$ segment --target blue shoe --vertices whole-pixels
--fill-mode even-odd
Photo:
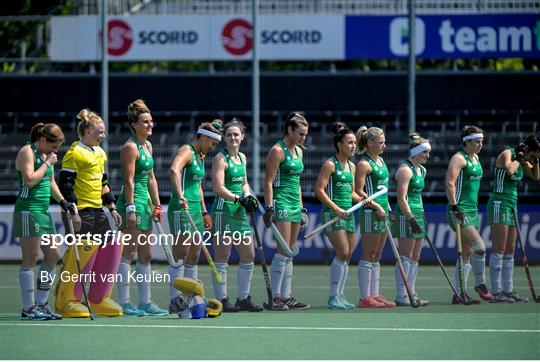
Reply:
[[[62,316],[52,311],[48,303],[48,302],[44,304],[37,304],[36,306],[39,311],[44,314],[48,315],[50,317],[47,319],[56,320],[61,320],[62,318]]]
[[[129,300],[128,302],[124,304],[120,304],[123,310],[123,315],[126,316],[138,316],[136,317],[144,316],[147,314],[142,310],[135,308],[132,303]]]
[[[340,296],[337,296],[344,306],[348,309],[352,309],[356,308],[356,305],[349,302],[345,299],[343,295],[338,295]]]
[[[348,309],[343,303],[339,297],[340,296],[335,295],[328,297],[328,305],[330,309],[334,309],[339,310]]]
[[[20,319],[23,320],[49,320],[50,316],[40,311],[38,307],[35,305],[28,310],[22,310]]]
[[[161,309],[157,306],[155,302],[151,301],[149,303],[141,304],[138,305],[137,309],[144,311],[146,315],[151,316],[166,316],[170,313],[169,312],[168,310]]]

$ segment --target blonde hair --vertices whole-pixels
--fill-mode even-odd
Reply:
[[[44,137],[47,142],[54,143],[64,140],[64,135],[61,129],[57,124],[51,123],[43,124],[45,123],[38,123],[31,128],[30,136],[31,142],[35,142],[39,140],[40,137]]]
[[[368,141],[376,139],[377,137],[384,136],[384,131],[377,127],[372,127],[368,128],[367,126],[361,126],[357,131],[355,135],[356,136],[357,152],[359,154],[365,152],[367,148]]]
[[[143,99],[137,99],[128,105],[127,115],[128,117],[129,122],[128,124],[131,129],[134,130],[133,126],[131,124],[137,122],[140,115],[146,113],[150,113],[150,111]]]
[[[428,140],[420,136],[420,134],[416,132],[411,132],[409,135],[410,142],[409,147],[411,149],[421,144],[429,142],[428,141]]]
[[[86,130],[90,129],[94,129],[103,121],[99,115],[89,109],[82,109],[78,114],[76,118],[80,120],[77,126],[77,131],[79,138],[83,138]]]

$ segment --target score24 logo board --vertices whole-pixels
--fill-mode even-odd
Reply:
[[[237,18],[226,23],[222,30],[221,35],[222,44],[226,51],[235,56],[241,56],[251,51],[253,44],[253,29],[252,24],[245,20]]]
[[[108,54],[112,56],[119,56],[123,55],[128,52],[131,47],[133,43],[133,32],[130,26],[125,21],[117,19],[108,21]]]

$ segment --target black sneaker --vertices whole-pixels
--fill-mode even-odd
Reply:
[[[309,309],[311,305],[303,303],[299,302],[293,297],[291,296],[284,301],[288,308],[292,310],[302,310]]]
[[[180,313],[187,308],[184,306],[184,302],[180,295],[177,295],[177,296],[171,299],[170,298],[170,303],[168,309],[171,314],[176,314]]]
[[[48,303],[48,302],[44,304],[37,304],[36,306],[38,310],[44,314],[48,315],[50,320],[61,320],[62,318],[62,316],[52,311]]]
[[[239,310],[241,309],[237,306],[230,303],[228,297],[224,298],[221,301],[223,307],[222,312],[227,313],[233,313],[241,311]]]
[[[477,300],[472,298],[467,294],[465,292],[465,302],[468,304],[481,304],[480,300]],[[452,304],[456,305],[457,304],[461,304],[461,302],[459,298],[454,294],[452,300]]]
[[[263,303],[263,307],[268,310],[275,311],[287,311],[289,308],[281,298],[282,297],[277,296],[275,297],[274,297],[271,305],[269,305],[265,303]]]
[[[235,306],[239,308],[240,311],[256,312],[260,312],[263,311],[263,308],[254,304],[253,303],[249,294],[246,299],[241,299],[237,298],[235,305]]]
[[[525,303],[529,301],[529,298],[522,296],[519,295],[513,291],[511,292],[503,292],[503,294],[507,297],[511,298],[516,302],[521,302]]]

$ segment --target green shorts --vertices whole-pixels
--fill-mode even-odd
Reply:
[[[516,205],[509,205],[509,203],[502,201],[492,201],[491,199],[488,201],[487,208],[488,224],[501,224],[511,226],[516,226],[513,213],[513,209]]]
[[[426,228],[423,210],[412,209],[411,211],[416,221],[421,227],[421,232],[416,234],[412,233],[410,224],[409,220],[406,219],[404,215],[400,213],[396,215],[396,220],[392,227],[392,236],[395,238],[413,238],[417,239],[424,238],[426,234]]]
[[[274,200],[274,222],[286,222],[301,223],[301,214],[302,210],[299,203],[292,208],[290,202],[281,202],[278,200]]]
[[[169,228],[171,232],[175,235],[179,234],[187,237],[192,236],[196,233],[200,233],[200,237],[204,237],[205,228],[201,210],[189,211],[197,229],[193,231],[193,228],[187,215],[187,211],[184,209],[176,210],[169,208],[167,214],[169,224]]]
[[[13,235],[19,237],[34,237],[46,234],[56,234],[56,229],[51,215],[49,211],[14,211],[13,216]]]
[[[361,208],[359,211],[359,216],[360,230],[361,234],[368,233],[384,234],[387,231],[385,223],[385,220],[381,220],[377,217],[376,213],[373,209],[369,208]],[[387,218],[389,214],[388,210],[386,210]]]
[[[152,230],[152,218],[151,213],[147,212],[140,212],[136,211],[136,220],[135,229],[137,229],[143,231],[147,231]],[[119,211],[120,214],[122,218],[122,222],[119,228],[121,230],[127,229],[126,224],[127,214],[124,212]]]
[[[226,234],[230,234],[238,232],[243,236],[252,235],[252,230],[249,221],[248,217],[242,208],[238,213],[212,212],[213,225],[212,232],[213,237],[217,234],[221,236],[225,236]]]
[[[349,214],[349,216],[345,218],[341,218],[325,229],[325,232],[328,233],[343,230],[349,233],[355,233],[356,229],[354,214]],[[332,219],[338,215],[331,211],[327,211],[322,213],[322,223],[324,224]]]
[[[460,226],[462,229],[471,226],[478,230],[479,226],[479,222],[478,211],[476,210],[474,211],[463,211],[464,219],[461,223],[460,221]],[[451,229],[455,232],[455,229],[453,213],[451,211],[447,210],[446,216],[447,218],[447,222]]]

